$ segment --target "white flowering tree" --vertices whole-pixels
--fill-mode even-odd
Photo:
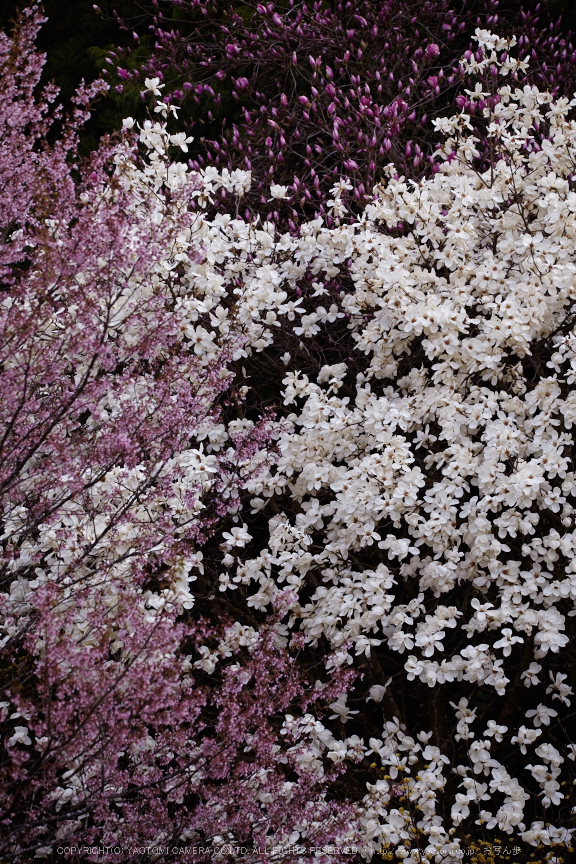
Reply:
[[[445,136],[436,174],[418,184],[397,176],[392,165],[360,220],[328,230],[320,220],[304,226],[300,239],[283,237],[276,246],[278,283],[296,285],[305,270],[314,276],[315,291],[297,302],[301,315],[293,331],[304,341],[345,315],[356,355],[328,365],[319,360],[315,374],[303,374],[289,355],[282,399],[287,409],[276,464],[254,482],[241,533],[224,534],[220,590],[262,614],[282,595],[290,601],[284,636],[298,632],[310,654],[335,651],[335,663],[355,665],[365,678],[332,706],[332,735],[310,716],[287,719],[332,760],[362,760],[356,774],[359,819],[370,850],[386,849],[412,863],[425,853],[440,862],[478,842],[508,845],[527,861],[543,846],[570,848],[575,774],[572,701],[576,677],[573,617],[576,613],[574,422],[576,418],[576,318],[576,123],[570,117],[575,103],[522,85],[525,62],[510,58],[511,43],[478,30],[479,53],[463,63],[480,81],[467,95],[471,111],[436,123]],[[328,312],[322,296],[336,276],[350,284]],[[334,189],[332,216],[342,217],[341,186]],[[266,525],[268,540],[257,546]]]

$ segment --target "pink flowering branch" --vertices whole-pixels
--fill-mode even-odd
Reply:
[[[0,210],[2,217],[0,321],[0,503],[2,592],[0,596],[0,725],[0,853],[17,862],[50,855],[56,843],[132,845],[188,841],[211,844],[219,834],[264,850],[259,861],[271,860],[271,846],[288,841],[297,825],[316,846],[348,834],[352,806],[326,799],[327,787],[340,770],[311,749],[297,734],[281,730],[288,709],[299,715],[340,694],[350,675],[334,674],[318,688],[308,681],[290,650],[279,644],[272,621],[235,642],[235,628],[215,627],[195,613],[190,584],[203,573],[201,545],[238,505],[240,494],[275,455],[267,450],[273,429],[271,412],[231,425],[225,447],[211,443],[222,437],[235,358],[248,339],[233,302],[222,313],[220,336],[195,324],[209,315],[185,280],[184,259],[192,270],[207,258],[197,234],[206,228],[190,204],[204,187],[195,174],[181,184],[178,166],[160,158],[171,143],[162,125],[147,124],[141,135],[149,143],[148,161],[141,159],[129,125],[122,139],[104,141],[86,164],[77,157],[77,135],[100,84],[83,89],[54,146],[45,138],[59,114],[50,107],[57,94],[51,87],[35,101],[43,60],[33,48],[41,17],[34,9],[21,18],[12,39],[0,33],[0,127],[9,141],[0,151]],[[137,852],[124,854],[123,861],[140,860]]]

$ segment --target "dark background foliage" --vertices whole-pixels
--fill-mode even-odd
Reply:
[[[111,50],[135,45],[134,33],[138,35],[141,56],[147,55],[150,42],[149,28],[155,11],[150,0],[99,0],[100,14],[95,10],[92,0],[45,0],[42,6],[48,20],[42,29],[38,41],[40,49],[46,52],[47,60],[43,77],[44,81],[53,81],[59,86],[64,103],[68,102],[81,80],[91,80],[99,75]],[[119,128],[122,119],[126,114],[135,112],[133,101],[122,94],[113,93],[111,98],[101,100],[84,132],[82,145],[85,152],[93,148],[100,137]],[[570,0],[551,0],[539,5],[556,18],[562,16],[558,30],[565,32],[576,30],[576,5]],[[11,30],[11,24],[20,9],[28,5],[20,0],[3,0],[0,4],[0,29]],[[531,6],[535,4],[511,1],[510,7]],[[419,0],[406,0],[413,5],[417,16]],[[170,15],[178,16],[178,8],[172,8]],[[121,28],[117,16],[125,23],[126,29]],[[200,117],[190,119],[198,121],[204,119]]]
[[[133,40],[132,31],[121,29],[114,16],[114,10],[134,30],[140,33],[145,41],[150,18],[142,5],[134,0],[100,0],[101,15],[94,10],[92,0],[45,0],[42,7],[48,20],[40,31],[38,42],[39,49],[47,54],[47,60],[43,75],[43,82],[53,81],[59,86],[64,104],[68,103],[82,79],[89,81],[94,80],[100,73],[109,50]],[[83,132],[82,145],[84,152],[93,149],[98,139],[104,134],[118,129],[126,112],[121,102],[111,99],[102,99],[97,106],[92,119]],[[11,30],[12,23],[19,11],[27,6],[26,2],[11,0],[1,0],[0,5],[0,29]]]

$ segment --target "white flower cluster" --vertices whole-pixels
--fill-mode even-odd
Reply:
[[[463,763],[451,766],[461,779],[447,822],[435,804],[446,783],[440,736],[421,753],[429,767],[409,776],[410,759],[419,760],[421,747],[406,737],[384,703],[387,726],[395,722],[394,743],[370,742],[390,777],[371,785],[361,818],[372,846],[410,846],[408,861],[419,861],[415,840],[421,832],[439,851],[467,819],[532,843],[570,842],[570,831],[533,818],[565,801],[570,729],[556,718],[574,695],[566,674],[557,670],[576,614],[574,423],[576,419],[576,338],[573,331],[576,298],[576,123],[568,117],[573,103],[510,82],[493,94],[479,84],[468,98],[482,104],[488,144],[484,163],[467,114],[439,123],[449,137],[439,154],[440,171],[419,184],[395,175],[393,166],[359,221],[327,229],[319,219],[306,225],[299,239],[281,238],[276,249],[305,264],[317,279],[346,275],[354,284],[329,314],[346,315],[357,350],[366,356],[365,367],[350,383],[348,363],[319,366],[316,381],[294,369],[284,377],[284,405],[294,407],[279,441],[280,459],[251,485],[253,513],[263,513],[273,504],[267,545],[259,553],[227,555],[221,590],[244,589],[249,606],[264,612],[287,589],[295,595],[288,626],[301,630],[310,645],[328,644],[341,664],[366,662],[376,653],[380,665],[434,689],[444,704],[457,692],[453,733],[463,752]],[[496,56],[514,45],[478,30],[477,40],[485,58],[477,70],[520,76],[526,63]],[[326,309],[306,304],[295,334],[304,338],[316,335],[326,318]],[[403,796],[420,810],[389,808],[390,787],[402,770]],[[333,715],[352,720],[344,696]],[[285,261],[277,265],[282,285],[290,276]],[[494,714],[477,719],[487,699]],[[509,703],[531,705],[530,710],[504,709]]]

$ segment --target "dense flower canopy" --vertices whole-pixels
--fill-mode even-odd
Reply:
[[[374,697],[384,704],[385,732],[364,742],[390,775],[370,785],[361,821],[375,847],[415,842],[422,831],[430,843],[456,844],[465,824],[483,824],[533,844],[567,841],[574,752],[566,722],[574,681],[564,651],[569,642],[576,591],[573,575],[573,398],[574,216],[576,200],[573,188],[576,124],[567,117],[575,102],[556,100],[532,87],[503,83],[495,92],[476,87],[469,98],[480,104],[493,159],[484,167],[467,113],[437,123],[447,137],[439,154],[441,170],[430,179],[414,183],[391,173],[357,223],[326,229],[319,220],[306,226],[298,241],[280,240],[295,256],[313,270],[320,286],[345,268],[353,287],[340,301],[358,350],[366,355],[365,369],[347,384],[347,363],[319,367],[316,383],[296,370],[285,377],[284,403],[295,408],[280,441],[280,458],[269,474],[253,484],[255,509],[264,511],[277,498],[280,511],[269,520],[270,539],[257,556],[226,554],[221,590],[245,589],[248,606],[263,610],[287,587],[295,594],[289,627],[299,629],[313,646],[321,642],[337,649],[338,664],[377,654]],[[526,65],[507,56],[511,44],[479,30],[483,59],[467,61],[472,71],[493,67],[505,78]],[[410,723],[402,709],[415,680],[434,690],[427,726]],[[324,304],[301,315],[296,331],[307,337],[327,321]],[[343,721],[357,724],[344,699],[336,708]],[[292,501],[293,517],[279,503]],[[412,804],[398,810],[399,796]],[[457,774],[447,776],[445,761]]]
[[[3,846],[13,860],[50,859],[61,845],[218,847],[213,860],[233,860],[232,844],[249,846],[247,861],[454,860],[470,851],[510,845],[518,862],[561,859],[572,847],[576,744],[571,733],[576,603],[575,324],[576,292],[576,101],[538,88],[516,40],[477,28],[475,52],[462,57],[458,73],[469,82],[458,112],[433,122],[439,145],[430,174],[409,178],[390,161],[364,207],[352,213],[346,176],[333,183],[324,213],[283,234],[269,221],[239,218],[251,174],[184,163],[190,142],[155,76],[144,82],[158,109],[142,126],[128,117],[117,140],[104,142],[77,182],[72,175],[75,121],[69,121],[65,148],[35,153],[47,130],[24,114],[9,126],[25,155],[28,211],[15,209],[5,229],[1,375],[3,593],[0,598],[3,660]],[[32,49],[36,18],[28,15],[19,32],[26,62],[42,66]],[[235,216],[212,207],[221,192],[238,202]],[[11,201],[22,174],[6,168],[4,186]],[[268,408],[271,374],[281,395],[275,416]],[[5,59],[3,77],[17,95],[18,76]],[[268,197],[282,201],[291,191],[272,181]],[[3,36],[4,58],[12,58],[18,43]],[[103,860],[139,860],[114,851]]]

